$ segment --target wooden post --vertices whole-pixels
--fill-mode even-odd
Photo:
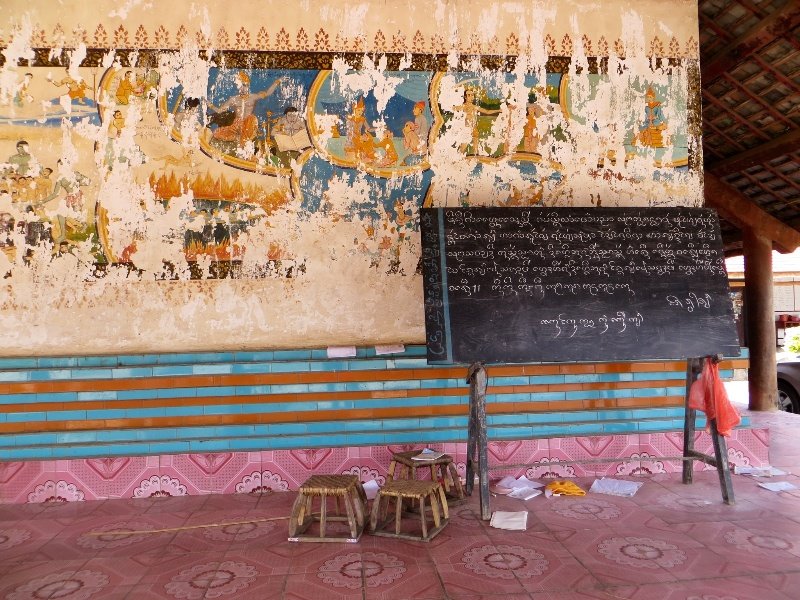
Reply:
[[[470,384],[470,416],[468,428],[467,459],[467,493],[471,494],[474,482],[475,466],[475,451],[477,450],[477,463],[479,479],[481,515],[481,520],[490,520],[491,516],[489,492],[488,453],[488,444],[486,428],[486,399],[487,375],[482,363],[476,362],[471,365],[468,371],[467,380]]]
[[[689,397],[690,389],[699,374],[699,366],[700,360],[695,358],[687,359],[686,377],[685,402],[684,435],[683,456],[686,458],[692,456],[694,449],[695,426],[696,420],[696,411],[689,406]],[[684,460],[682,467],[682,479],[684,484],[691,484],[693,480],[693,460]]]

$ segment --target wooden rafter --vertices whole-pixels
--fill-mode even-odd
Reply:
[[[760,235],[772,241],[782,252],[791,252],[800,247],[800,231],[788,226],[760,208],[739,191],[725,183],[715,175],[706,173],[705,177],[704,192],[706,206],[714,208],[723,219],[741,229],[752,229]]]
[[[784,35],[800,25],[800,5],[792,1],[785,10],[777,10],[762,20],[754,27],[728,44],[702,65],[702,78],[708,84],[723,74],[732,70],[745,59],[752,54],[759,51],[777,38]]]
[[[800,128],[795,128],[770,141],[724,159],[706,165],[706,172],[710,172],[717,176],[721,177],[744,170],[753,166],[767,162],[781,156],[795,152],[800,149]]]

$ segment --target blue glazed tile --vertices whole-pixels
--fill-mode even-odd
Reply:
[[[352,433],[347,435],[347,446],[382,445],[385,443],[385,435],[382,433],[371,432],[369,433]]]
[[[189,364],[210,363],[233,362],[234,358],[234,354],[225,352],[213,353],[215,352],[209,352],[205,353],[183,353],[165,354],[159,355],[158,360],[159,364]]]
[[[423,345],[407,345],[403,354],[406,356],[427,356],[427,347]]]
[[[253,425],[254,435],[260,436],[264,436],[269,435],[269,429],[270,425],[264,424],[257,424]]]
[[[685,379],[687,373],[683,372],[638,372],[633,374],[633,381],[653,381],[662,380]]]
[[[253,352],[235,352],[234,357],[234,362],[250,362],[269,361],[273,360],[273,351],[255,351]]]
[[[31,459],[47,459],[53,457],[52,449],[45,447],[38,447],[34,448],[10,448],[0,450],[0,461],[7,461]]]
[[[310,363],[305,361],[296,361],[294,362],[276,362],[271,365],[273,373],[300,373],[310,371]]]
[[[387,419],[383,421],[383,426],[384,430],[420,429],[420,419],[416,418],[410,418],[408,419]]]
[[[271,372],[271,364],[256,362],[254,363],[239,363],[233,364],[231,372],[234,374],[267,374]]]
[[[204,406],[178,406],[176,407],[171,407],[165,408],[166,411],[165,416],[198,416],[204,414]]]
[[[87,419],[120,419],[125,418],[126,414],[125,409],[103,409],[101,410],[87,410]]]
[[[137,430],[103,430],[97,432],[97,438],[98,442],[118,442],[135,440],[137,435]]]
[[[35,396],[37,402],[72,402],[78,400],[78,392],[47,392],[45,393],[37,393]]]
[[[157,397],[165,399],[172,398],[197,397],[197,388],[162,388],[157,390]]]
[[[145,355],[122,355],[118,357],[118,364],[122,366],[153,365],[158,363],[158,355],[147,354]]]
[[[291,406],[293,410],[339,410],[354,409],[354,401],[338,400],[336,401],[325,401],[302,403],[292,403]]]
[[[468,422],[467,417],[434,417],[430,418],[421,418],[421,426],[425,427],[448,428],[466,427]]]
[[[214,426],[206,426],[202,427],[183,427],[177,428],[176,436],[181,439],[190,439],[197,438],[202,439],[214,437]]]
[[[504,386],[527,385],[529,384],[529,376],[505,376],[501,377],[488,377],[488,384],[491,390],[491,386]]]
[[[558,412],[529,413],[526,421],[531,424],[554,423],[562,422],[565,418],[563,410]]]
[[[300,435],[311,432],[310,427],[311,424],[297,423],[277,423],[268,425],[268,432],[265,432],[261,435]],[[318,433],[322,431],[328,431],[331,429],[318,428],[314,432]]]
[[[170,454],[180,454],[190,452],[191,448],[190,442],[178,440],[166,442],[154,442],[147,444],[148,452],[151,454],[159,454],[163,455]]]
[[[368,382],[350,382],[346,383],[346,391],[375,391],[383,389],[383,382],[377,381],[372,381]]]
[[[116,367],[118,363],[118,360],[116,356],[90,356],[86,357],[77,357],[77,367]]]
[[[329,361],[311,362],[308,370],[312,372],[332,372],[347,371],[349,366],[348,362],[339,360],[340,361]]]
[[[413,389],[420,389],[422,381],[418,380],[388,380],[383,382],[383,389],[388,390]]]
[[[92,431],[81,431],[79,432],[66,432],[57,434],[59,444],[71,444],[90,443],[96,441],[96,432]]]
[[[369,431],[378,431],[382,430],[382,424],[380,420],[361,420],[357,421],[349,421],[344,423],[344,429],[346,432]]]
[[[384,434],[384,439],[385,443],[389,444],[412,443],[418,443],[418,432],[414,431],[413,432],[393,431],[386,431]]]
[[[7,369],[11,370],[22,369],[32,369],[37,367],[37,360],[33,358],[6,358],[4,359],[0,359],[0,369],[6,370]]]
[[[256,450],[264,448],[265,444],[264,440],[256,438],[232,438],[228,443],[230,450]]]
[[[312,349],[311,352],[311,360],[326,360],[328,357],[327,350],[323,349]]]
[[[74,380],[107,379],[111,379],[113,375],[113,369],[89,368],[80,368],[71,370],[71,378]]]
[[[192,373],[197,375],[220,374],[228,374],[232,373],[233,364],[200,364],[192,366]]]
[[[154,399],[158,397],[158,389],[144,389],[140,390],[121,390],[116,393],[119,400]]]
[[[208,451],[224,451],[230,449],[229,440],[224,439],[222,440],[193,440],[189,442],[189,450],[193,452]]]
[[[531,393],[509,393],[507,394],[487,394],[486,398],[487,402],[494,403],[521,402],[527,402],[531,401]]]
[[[120,367],[112,370],[112,379],[133,378],[148,378],[153,376],[153,369],[150,367]]]
[[[30,381],[36,381],[65,380],[70,380],[72,376],[72,371],[68,369],[64,369],[62,370],[44,370],[32,371],[30,374]]]
[[[272,393],[271,385],[246,385],[244,386],[235,386],[234,391],[236,396],[241,396],[264,395]]]
[[[530,384],[538,385],[553,384],[563,384],[565,381],[565,375],[533,375],[529,377]]]
[[[154,378],[155,377],[178,376],[193,375],[193,365],[172,365],[170,366],[157,366],[152,368]]]
[[[250,436],[254,435],[254,426],[250,425],[235,425],[231,426],[222,426],[214,427],[214,437],[237,437]]]
[[[159,407],[155,408],[135,409],[126,409],[126,418],[137,418],[160,417],[166,416],[168,410],[173,410],[172,407],[168,408],[164,407]],[[173,413],[169,416],[180,416],[181,413],[176,414]]]
[[[386,359],[369,359],[371,360],[354,361],[350,361],[350,371],[358,370],[360,371],[373,370],[386,370],[388,367]]]
[[[86,410],[69,410],[67,411],[51,411],[47,413],[47,421],[66,420],[70,420],[81,421],[86,420]]]
[[[205,397],[216,396],[224,397],[229,396],[234,396],[236,392],[236,388],[233,386],[210,386],[206,387],[202,387],[196,388],[197,396]]]
[[[29,372],[25,371],[0,371],[0,382],[17,382],[28,381],[29,376]]]
[[[529,395],[531,396],[531,401],[538,402],[549,402],[565,400],[566,398],[566,392],[533,392]]]
[[[37,394],[0,394],[0,405],[5,405],[22,404],[38,402]]]
[[[244,411],[242,405],[232,404],[234,405],[206,405],[203,407],[205,415],[217,415],[236,414],[240,414]]]
[[[285,411],[288,409],[281,403],[255,403],[251,404],[247,403],[247,414],[264,413],[276,413]]]
[[[300,394],[309,392],[308,384],[277,384],[271,386],[272,392],[274,394]]]
[[[666,390],[668,388],[641,388],[632,390],[633,392],[633,397],[639,398],[650,397],[656,397],[663,396],[667,395]]]
[[[332,424],[329,422],[310,422],[305,424],[306,428],[306,433],[313,434],[327,433],[338,428],[341,430],[338,424]],[[269,431],[272,432],[272,429]]]
[[[31,434],[24,434],[13,436],[2,436],[2,445],[9,445],[7,442],[7,438],[11,443],[10,445],[22,446],[35,445],[52,445],[57,444],[58,434],[54,433],[35,433]],[[13,441],[15,437],[17,441]]]
[[[596,411],[597,417],[600,420],[622,420],[624,419],[629,420],[633,418],[633,413],[629,410],[622,410],[609,409],[605,410],[600,410]]]
[[[117,391],[91,391],[89,392],[77,392],[77,401],[88,401],[111,400],[117,400]]]
[[[329,392],[340,392],[346,390],[346,383],[316,383],[314,384],[308,384],[308,392],[312,393]]]
[[[415,369],[424,368],[428,367],[427,359],[423,358],[394,358],[395,364],[396,369]]]
[[[136,439],[140,441],[167,440],[171,440],[179,438],[176,428],[158,428],[156,429],[142,429],[136,431]]]
[[[42,357],[37,359],[38,367],[45,369],[52,369],[54,368],[59,369],[77,366],[77,358],[71,357]]]
[[[658,431],[667,430],[671,429],[671,421],[654,420],[652,421],[640,421],[638,424],[638,431]]]
[[[454,388],[465,385],[459,381],[460,380],[443,378],[438,378],[434,379],[425,379],[419,380],[421,389],[441,389]]]
[[[602,424],[603,431],[607,433],[634,433],[638,431],[638,424],[635,422],[628,421],[630,422],[607,422]]]
[[[279,361],[304,361],[312,358],[312,350],[299,349],[301,350],[282,350],[274,351],[272,360]]]

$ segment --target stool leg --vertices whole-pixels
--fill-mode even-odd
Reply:
[[[425,497],[421,496],[419,499],[420,507],[420,511],[422,534],[422,538],[426,540],[428,536],[427,531],[427,521],[425,511]]]
[[[325,536],[326,523],[327,511],[327,497],[324,491],[321,496],[320,522],[320,531],[319,536],[324,539]]]
[[[357,522],[361,528],[365,525],[365,515],[364,513],[366,505],[362,498],[362,496],[359,492],[359,486],[345,495],[345,501],[349,500],[352,502]]]
[[[430,495],[430,503],[435,527],[438,528],[441,524],[439,507],[439,503],[436,497],[436,491],[434,490]]]
[[[397,465],[397,461],[396,460],[392,460],[389,467],[388,471],[387,478],[388,481],[392,481],[394,480],[394,476]]]
[[[297,521],[298,521],[298,527],[302,527],[305,521],[306,515],[307,512],[311,513],[308,509],[308,503],[311,497],[301,494],[297,497],[300,502]]]
[[[344,505],[346,510],[351,533],[351,538],[355,538],[358,537],[358,529],[355,518],[353,506],[351,504],[351,498],[346,495],[343,498]]]
[[[377,528],[378,522],[380,516],[379,514],[381,502],[384,500],[379,491],[378,496],[374,499],[371,513],[370,518],[370,530],[374,532]]]
[[[294,502],[289,523],[289,537],[295,537],[299,526],[298,522],[298,518],[304,506],[304,498],[302,494],[298,493],[298,495]]]
[[[395,496],[395,533],[400,535],[401,529],[401,518],[403,503],[403,499],[399,496]]]
[[[438,491],[441,502],[442,507],[442,511],[445,519],[449,519],[449,511],[446,496],[443,489],[439,487]]]
[[[451,477],[453,481],[453,487],[455,491],[455,494],[458,499],[464,499],[464,494],[463,487],[459,478],[457,470],[454,464],[450,463],[448,467]]]

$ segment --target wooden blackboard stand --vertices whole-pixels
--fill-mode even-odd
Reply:
[[[699,358],[687,359],[686,387],[685,394],[684,442],[683,453],[683,483],[691,484],[693,480],[693,463],[697,460],[715,467],[718,472],[723,500],[726,504],[733,505],[735,500],[733,492],[725,439],[719,434],[715,419],[708,419],[709,428],[714,450],[714,457],[699,452],[694,449],[694,444],[696,425],[696,415],[697,411],[689,406],[689,395],[691,386],[701,373],[703,359]],[[720,356],[709,357],[715,361],[719,362]]]
[[[488,445],[486,421],[486,406],[487,374],[482,362],[476,362],[469,367],[466,380],[470,385],[470,398],[467,445],[466,476],[466,493],[471,496],[474,485],[475,473],[479,475],[481,520],[491,520],[489,485]],[[701,461],[717,468],[723,501],[730,505],[735,504],[725,439],[719,434],[715,419],[708,420],[714,451],[714,456],[707,455],[694,449],[694,440],[696,428],[696,410],[690,408],[688,402],[691,385],[699,376],[703,359],[694,358],[687,360],[685,400],[683,463],[682,479],[684,484],[691,484],[693,480],[693,461]],[[711,359],[720,361],[718,356]]]

